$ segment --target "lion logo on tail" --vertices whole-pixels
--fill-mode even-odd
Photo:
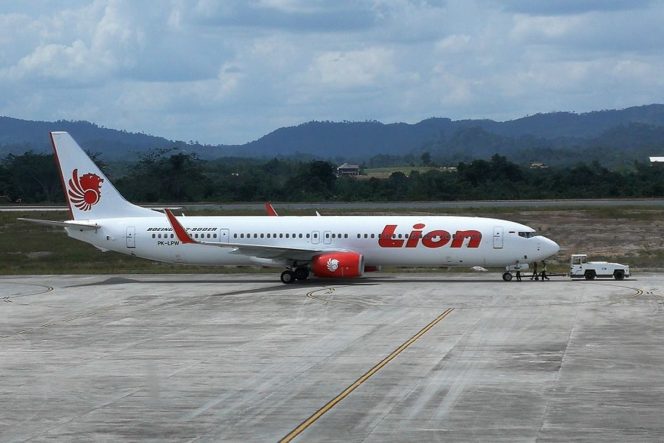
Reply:
[[[68,194],[74,206],[83,211],[88,211],[96,204],[99,202],[101,195],[100,187],[104,180],[97,175],[96,174],[88,173],[80,177],[78,175],[78,169],[73,169],[72,178],[69,179],[69,185]]]

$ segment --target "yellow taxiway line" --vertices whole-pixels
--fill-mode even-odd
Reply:
[[[335,397],[299,425],[279,441],[282,443],[286,443],[290,442],[332,408],[385,366],[407,348],[431,329],[453,311],[453,308],[448,308],[413,336],[401,345],[381,361],[364,374]]]

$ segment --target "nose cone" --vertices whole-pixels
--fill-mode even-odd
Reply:
[[[545,237],[541,237],[541,252],[544,258],[549,257],[558,253],[561,247],[555,242]]]

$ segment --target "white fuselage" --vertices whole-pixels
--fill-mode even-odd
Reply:
[[[397,216],[255,217],[200,217],[179,217],[180,222],[193,239],[206,242],[309,249],[315,248],[321,251],[353,251],[363,255],[366,266],[473,266],[500,267],[543,260],[559,250],[556,243],[542,236],[534,235],[533,229],[520,224],[504,220],[474,217],[434,216],[427,217]],[[242,254],[235,248],[195,244],[182,244],[174,233],[168,219],[164,217],[135,217],[89,220],[101,224],[98,230],[65,229],[71,237],[87,242],[103,250],[110,250],[157,261],[203,265],[244,265],[289,266],[295,264],[278,258],[260,258]]]

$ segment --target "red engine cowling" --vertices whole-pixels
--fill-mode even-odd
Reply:
[[[319,277],[345,278],[358,277],[363,274],[364,266],[364,259],[362,255],[354,252],[329,252],[313,257],[311,265],[311,270],[313,274]]]

